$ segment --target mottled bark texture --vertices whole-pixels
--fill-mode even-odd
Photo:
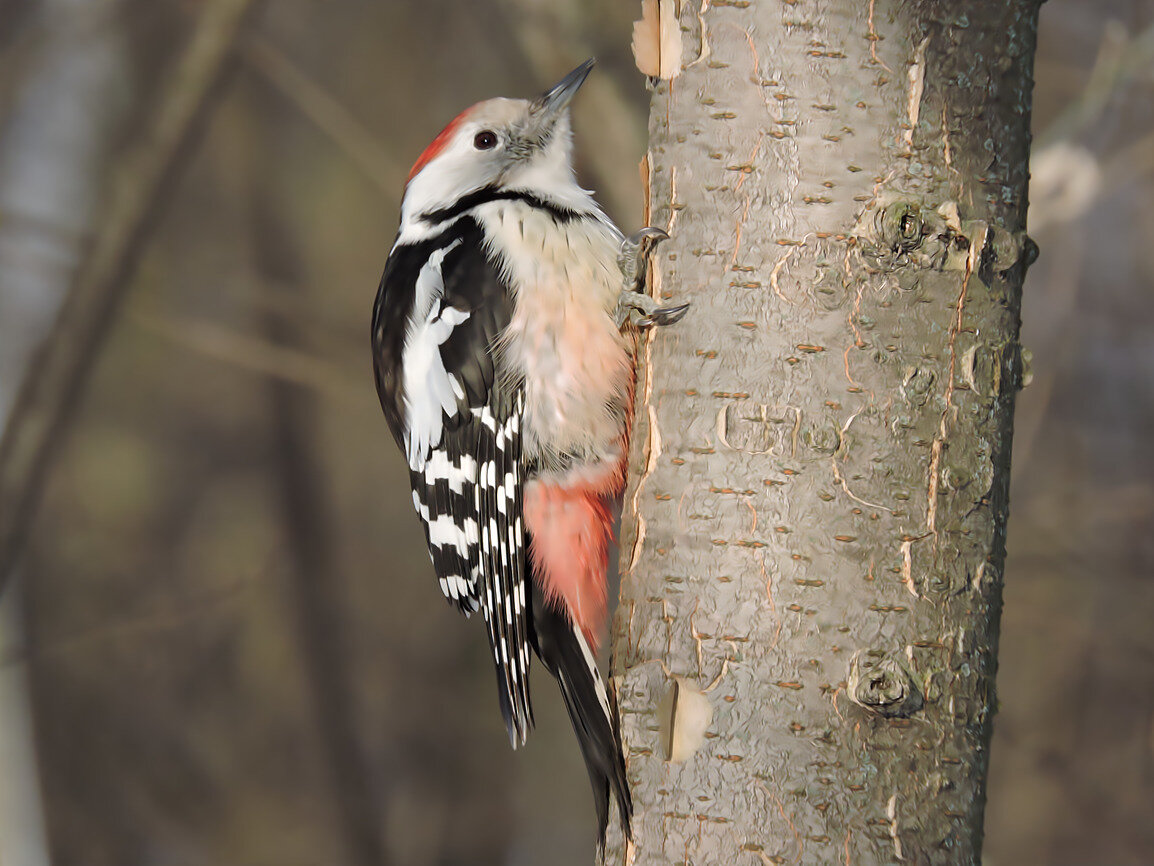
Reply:
[[[694,304],[682,324],[646,335],[622,533],[622,592],[614,632],[615,673],[635,805],[635,847],[613,838],[605,859],[611,863],[975,864],[979,861],[1000,605],[1013,401],[1023,377],[1018,340],[1020,287],[1033,247],[1024,234],[1036,3],[833,0],[707,0],[682,6],[683,74],[655,88],[650,131],[650,221],[673,235],[656,256],[653,291]],[[680,761],[669,761],[670,725]]]

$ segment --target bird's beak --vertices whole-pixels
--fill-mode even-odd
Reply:
[[[540,118],[541,123],[551,125],[552,121],[566,109],[578,90],[583,84],[596,62],[594,58],[590,58],[567,75],[563,79],[533,102],[532,113]]]

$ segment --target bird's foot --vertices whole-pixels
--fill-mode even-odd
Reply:
[[[618,300],[615,317],[618,327],[623,327],[630,318],[630,313],[635,310],[641,314],[634,322],[639,327],[663,326],[673,324],[682,318],[689,307],[688,303],[665,307],[659,305],[656,300],[644,292],[649,256],[656,244],[670,236],[664,231],[654,227],[646,227],[622,241],[618,258],[618,266],[621,271],[624,285]]]
[[[615,317],[619,328],[623,327],[630,318],[630,313],[635,310],[642,315],[632,321],[639,327],[664,326],[673,324],[681,320],[690,306],[689,303],[667,306],[662,306],[650,296],[630,289],[625,289],[620,294]]]

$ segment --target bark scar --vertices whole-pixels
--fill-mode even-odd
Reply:
[[[941,123],[943,144],[943,155],[944,163],[948,171],[954,174],[959,174],[958,170],[953,168],[952,161],[952,155],[948,123],[948,101],[943,102]]]
[[[632,840],[626,838],[622,862],[624,866],[632,866],[635,860],[635,846]]]
[[[852,348],[865,348],[867,344],[862,338],[857,322],[860,315],[860,310],[862,299],[866,284],[865,279],[859,279],[853,310],[846,316],[854,335],[854,340],[852,344],[847,346],[843,354],[843,363],[845,375],[851,386],[857,388],[861,388],[860,384],[854,379],[850,370],[850,363],[849,356]],[[851,255],[858,248],[851,240],[847,245],[843,263],[846,276],[844,287],[848,289],[849,285],[853,282],[853,273],[850,261]]]
[[[728,671],[728,666],[730,659],[728,654],[723,658],[721,668],[718,674],[710,684],[701,691],[704,693],[708,693],[717,687],[721,682]]]
[[[900,548],[902,557],[902,582],[910,593],[916,598],[921,597],[917,590],[913,580],[912,569],[912,546],[916,539],[911,539],[903,541]]]
[[[770,278],[771,286],[775,294],[782,300],[792,304],[795,302],[784,295],[779,286],[779,275],[781,270],[788,262],[791,257],[796,253],[800,246],[792,246],[787,253],[778,260],[771,272]],[[749,200],[747,197],[747,211]],[[801,245],[804,246],[804,238]]]
[[[853,422],[864,409],[860,409],[849,417],[839,431],[838,445],[831,457],[831,466],[835,480],[849,497],[860,504],[893,513],[893,509],[883,505],[869,502],[859,497],[852,492],[840,470],[837,460],[838,454],[843,452],[846,442],[846,433]]]
[[[662,442],[656,409],[651,403],[653,382],[652,363],[652,345],[656,329],[649,328],[642,335],[642,367],[645,372],[641,402],[647,408],[649,427],[647,432],[646,457],[645,466],[632,497],[631,508],[637,531],[626,573],[631,573],[640,556],[646,533],[646,523],[640,509],[640,498],[646,482],[655,469],[662,449]],[[670,214],[666,230],[672,236],[677,213],[676,206],[676,167],[670,167]],[[660,270],[651,266],[648,270],[651,296],[660,298]],[[648,160],[649,171],[652,172],[652,161]]]
[[[887,803],[887,816],[890,822],[889,830],[897,860],[904,862],[905,859],[899,832],[899,828],[897,816],[897,795],[896,793],[890,797]]]
[[[908,71],[909,81],[908,106],[907,106],[909,126],[904,135],[905,142],[907,147],[912,147],[914,132],[917,125],[920,112],[920,104],[924,89],[925,63],[925,54],[930,37],[926,36],[916,48],[913,61]]]
[[[708,39],[708,29],[705,20],[705,13],[709,10],[710,6],[711,0],[702,0],[699,9],[696,14],[699,22],[700,30],[700,47],[698,57],[688,64],[684,69],[688,69],[698,64],[707,60],[711,55],[711,50]]]
[[[878,57],[876,51],[876,44],[881,38],[877,33],[874,23],[875,4],[876,0],[870,0],[868,15],[868,23],[869,31],[868,38],[870,42],[870,51],[872,60],[892,74],[893,70],[881,60]]]

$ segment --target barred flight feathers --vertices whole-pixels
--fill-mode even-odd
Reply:
[[[513,745],[523,744],[532,726],[528,679],[529,668],[524,529],[521,514],[524,477],[521,442],[524,395],[520,384],[497,375],[494,347],[511,314],[511,301],[500,274],[486,255],[478,224],[464,216],[435,236],[415,244],[397,246],[389,258],[374,314],[374,356],[382,407],[409,464],[414,506],[421,520],[441,591],[463,614],[484,611],[497,674],[501,707]]]

